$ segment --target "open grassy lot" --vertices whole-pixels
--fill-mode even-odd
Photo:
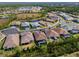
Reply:
[[[25,14],[17,14],[16,16],[18,20],[24,20],[22,19],[28,20],[37,19],[43,17],[44,15],[40,13],[27,13]]]
[[[3,19],[5,18],[2,19],[1,17],[0,22],[0,29],[3,29],[9,27],[9,23],[13,21],[14,19],[15,21],[15,15],[13,14],[6,14],[10,17],[8,18]]]
[[[9,20],[7,19],[0,19],[0,25],[6,24],[5,23]]]
[[[0,19],[0,29],[4,29],[4,28],[8,27],[9,21],[10,23],[9,19]]]

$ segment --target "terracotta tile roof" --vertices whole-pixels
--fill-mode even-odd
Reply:
[[[1,31],[3,34],[7,35],[12,34],[19,33],[19,32],[18,28],[10,27],[12,28],[8,28]]]
[[[22,33],[21,34],[21,44],[30,43],[31,41],[35,41],[34,40],[33,36],[31,32],[24,32]]]
[[[47,38],[44,32],[40,31],[35,31],[34,34],[36,41],[42,40],[46,40]]]
[[[45,34],[46,32],[47,37],[59,37],[59,34],[55,31],[51,29],[45,29]]]
[[[56,31],[58,34],[68,34],[68,31],[64,30],[66,29],[60,28],[56,28],[52,30]]]
[[[19,46],[19,34],[11,34],[7,36],[3,46],[4,49],[13,48],[17,46]]]

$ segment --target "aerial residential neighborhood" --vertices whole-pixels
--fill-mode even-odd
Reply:
[[[22,3],[18,3],[6,4],[5,2],[4,6],[2,3],[0,6],[0,56],[21,57],[19,56],[28,57],[45,57],[43,56],[48,57],[59,57],[59,56],[61,57],[70,56],[71,53],[74,57],[73,53],[78,52],[79,52],[79,9],[78,11],[79,7],[75,5],[77,3],[73,3],[74,5],[72,5],[70,1],[69,5],[70,3],[69,7],[68,4],[60,3],[54,3],[56,4],[52,3],[53,4],[49,3],[44,3],[40,2],[41,3],[24,3],[20,4]],[[63,6],[61,5],[63,4]],[[77,56],[79,56],[78,54]]]

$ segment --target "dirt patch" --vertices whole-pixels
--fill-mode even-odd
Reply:
[[[8,19],[0,19],[0,25],[2,25],[6,23],[7,21],[8,23]]]

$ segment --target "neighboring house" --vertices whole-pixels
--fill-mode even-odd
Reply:
[[[79,18],[78,20],[74,19],[76,20],[71,20],[74,22],[79,23]]]
[[[64,38],[70,37],[70,36],[67,30],[66,30],[62,28],[54,28],[56,29],[52,29],[62,36],[66,37]]]
[[[53,24],[49,22],[45,21],[40,21],[39,23],[44,26],[48,27],[52,27]]]
[[[16,10],[21,11],[30,11],[37,12],[41,10],[43,8],[39,6],[34,6],[36,7],[32,6],[33,7],[28,6],[30,7],[21,7]]]
[[[40,21],[39,23],[44,26],[47,26],[47,22],[43,21]]]
[[[75,34],[79,33],[79,30],[77,29],[73,29],[68,32],[70,32],[74,34]]]
[[[11,28],[3,29],[1,32],[6,35],[12,34],[19,33],[19,29],[16,27],[9,27]]]
[[[57,15],[55,16],[49,16],[47,17],[50,18],[45,20],[49,22],[54,22],[58,20],[59,19]]]
[[[52,39],[56,39],[61,36],[58,34],[58,33],[51,29],[45,29],[45,33],[47,37]]]
[[[3,49],[8,49],[13,48],[19,46],[19,34],[10,34],[9,36],[8,34],[5,40],[3,45]]]
[[[22,22],[21,25],[22,28],[26,30],[29,30],[30,29],[30,25],[29,22]]]
[[[32,28],[36,28],[42,26],[38,23],[40,22],[32,22],[30,23],[32,27]]]
[[[40,31],[35,31],[34,34],[35,39],[38,44],[39,45],[45,43],[47,38],[44,32]]]
[[[68,34],[62,34],[60,35],[66,38],[70,37],[70,36],[69,32]]]
[[[68,33],[65,29],[61,28],[54,28],[53,30],[57,32],[59,34],[67,34]]]
[[[71,22],[65,22],[65,20],[60,20],[61,25],[59,26],[62,28],[63,28],[68,31],[76,28],[77,26],[78,25],[79,26],[77,23]]]
[[[31,32],[22,32],[21,35],[21,44],[27,44],[32,42],[33,40],[34,42],[34,38]]]
[[[66,20],[73,20],[73,17],[70,16],[66,13],[60,12],[59,15],[60,15]]]

